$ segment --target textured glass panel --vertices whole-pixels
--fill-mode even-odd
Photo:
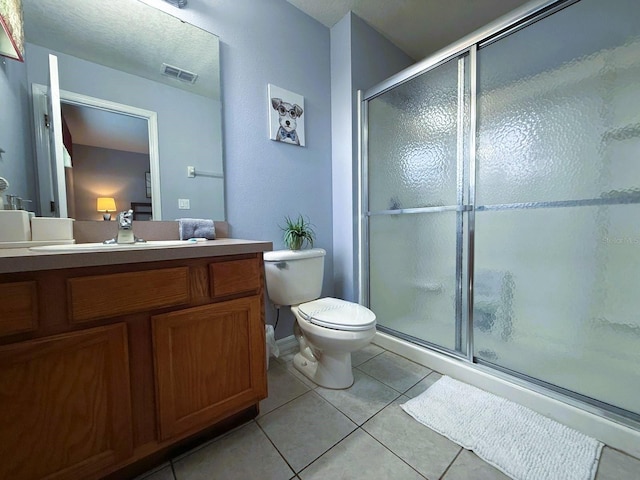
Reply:
[[[368,142],[369,211],[422,207],[438,205],[456,205],[458,135],[458,59],[454,59],[413,79],[374,99],[369,102]],[[462,98],[466,105],[465,112],[468,118],[468,91]]]
[[[640,269],[640,232],[636,219],[640,218],[640,205],[615,205],[609,206],[490,211],[478,212],[476,218],[474,321],[474,348],[477,357],[507,368],[639,414],[640,356],[640,296],[638,292],[638,273]]]
[[[456,287],[456,212],[442,212],[442,213],[370,216],[370,307],[375,313],[379,324],[411,336],[451,349],[455,349]]]
[[[488,204],[640,196],[640,84],[640,24],[637,20],[640,10],[637,0],[584,0],[480,50],[479,56],[477,205]]]

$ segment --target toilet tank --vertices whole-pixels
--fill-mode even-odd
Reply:
[[[298,305],[319,298],[321,293],[323,280],[325,249],[316,248],[303,250],[279,250],[264,253],[265,275],[268,295],[272,303],[276,305]]]

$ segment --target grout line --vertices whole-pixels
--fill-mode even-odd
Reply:
[[[257,423],[254,418],[233,428],[230,430],[226,431],[215,437],[205,441],[197,445],[191,449],[174,457],[170,459],[171,466],[173,470],[173,463],[176,461],[180,461],[185,458],[190,456],[195,453],[219,441],[241,429],[245,427],[249,426],[250,423]]]
[[[294,397],[282,404],[263,414],[259,414],[254,420],[258,420],[278,410],[296,400],[310,392],[315,391],[311,389],[309,390],[304,392]]]
[[[357,365],[352,365],[353,368],[356,368],[361,365],[369,361],[386,352],[388,350],[382,349],[382,351],[375,354],[371,357],[362,362]],[[378,347],[381,348],[383,347]]]
[[[316,462],[322,457],[335,447],[358,431],[361,428],[356,426],[356,428],[351,432],[334,444],[332,445],[313,460],[302,468],[299,472],[296,472],[296,476],[297,475]]]
[[[361,429],[361,430],[379,444],[402,462],[408,466],[414,471],[421,477],[427,479],[427,477],[419,472],[416,468],[403,459],[389,448],[377,438],[367,431],[363,429]]]
[[[286,372],[308,389],[308,390],[288,400],[284,403],[276,407],[264,414],[260,413],[252,421],[256,421],[276,411],[294,401],[307,394],[307,393],[315,391],[315,389],[311,389],[305,384],[301,382],[288,372]]]
[[[294,474],[292,478],[293,478],[297,477],[297,473],[293,467],[287,460],[283,454],[278,448],[266,432],[257,421],[256,424],[260,430],[283,460]]]
[[[625,456],[637,461],[640,461],[640,457],[636,457],[616,448],[610,446],[603,442],[601,442],[604,446],[605,447],[618,453]],[[601,458],[602,457],[602,453],[600,457]]]
[[[359,427],[354,421],[343,412],[335,405],[314,390],[311,391],[316,395],[322,400],[339,412],[341,414],[346,417],[346,419],[352,423],[356,426],[356,430]]]
[[[356,367],[353,369],[357,369],[359,373],[363,374],[373,379],[386,387],[390,388],[395,391],[402,395],[404,393],[402,392],[401,392],[395,388],[385,383],[379,379],[368,373],[361,370]]]
[[[451,462],[439,478],[439,480],[443,480],[445,476],[448,472],[453,464],[461,454],[464,449],[465,448],[461,447],[460,448],[458,452]]]
[[[404,400],[406,401],[410,400],[410,398],[403,394],[399,394],[401,396],[397,397],[384,407],[377,412],[361,425],[361,427],[364,427],[364,425],[373,419],[377,416],[384,410],[393,404],[393,403],[398,401],[402,399],[402,397],[406,398],[408,400]]]

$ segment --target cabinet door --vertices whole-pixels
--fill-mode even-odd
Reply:
[[[126,325],[122,324],[108,326],[19,343],[0,347],[0,460],[0,478],[16,480],[31,479],[75,479],[96,477],[101,470],[132,455],[131,408]]]
[[[167,439],[184,433],[193,432],[212,424],[228,415],[249,407],[266,397],[266,371],[264,330],[261,297],[253,296],[159,315],[152,317],[153,327],[157,404],[161,439]]]
[[[37,289],[36,282],[32,281],[27,282],[7,283],[0,283],[0,305],[2,305],[2,316],[0,316],[0,336],[35,330],[37,327],[38,308]]]

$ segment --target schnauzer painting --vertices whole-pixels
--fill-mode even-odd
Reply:
[[[305,146],[304,117],[304,97],[273,85],[269,84],[268,89],[270,120],[269,124],[270,130],[270,139],[280,142],[300,146]]]

